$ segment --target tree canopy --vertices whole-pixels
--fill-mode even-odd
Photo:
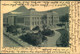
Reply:
[[[69,14],[65,14],[64,16],[60,17],[60,21],[63,22],[69,22]]]

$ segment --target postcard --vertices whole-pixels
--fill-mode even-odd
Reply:
[[[7,53],[11,53],[15,54],[13,53],[32,54],[78,54],[80,53],[79,51],[80,45],[79,47],[80,41],[79,43],[80,36],[79,38],[80,31],[79,33],[80,28],[79,24],[80,16],[79,17],[80,13],[80,4],[79,6],[80,2],[79,1],[75,2],[76,1],[1,1],[1,18],[0,39],[1,39],[0,41],[1,45],[0,46],[1,50],[0,50],[2,54],[6,53],[9,54]]]

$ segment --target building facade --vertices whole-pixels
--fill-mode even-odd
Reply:
[[[59,23],[59,17],[58,13],[57,13],[53,11],[47,11],[39,12],[32,8],[30,9],[25,8],[27,7],[22,6],[13,11],[8,13],[4,14],[3,19],[3,24],[14,25],[24,26],[30,28],[31,29],[37,26],[42,27],[43,23],[42,21],[46,22],[45,23],[48,27],[52,27],[57,26],[55,25]]]

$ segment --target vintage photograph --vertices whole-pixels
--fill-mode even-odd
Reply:
[[[38,11],[34,8],[29,8],[29,10],[26,6],[22,5],[23,6],[20,6],[17,8],[13,10],[12,10],[9,12],[3,14],[3,47],[32,47],[30,46],[37,47],[69,47],[69,7],[62,7],[54,9],[41,11],[38,10]]]

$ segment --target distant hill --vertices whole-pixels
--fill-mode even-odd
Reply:
[[[69,13],[69,7],[62,7],[64,8],[59,8],[47,11],[47,12],[54,11],[58,13],[60,17],[61,16],[62,16]]]

